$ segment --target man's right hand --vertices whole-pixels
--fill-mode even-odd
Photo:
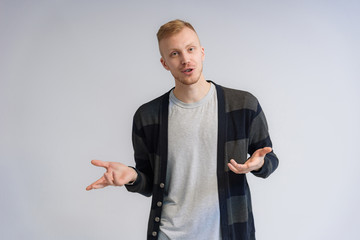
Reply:
[[[106,173],[99,179],[87,187],[86,190],[89,190],[103,188],[111,185],[114,186],[122,186],[131,182],[134,182],[137,178],[137,174],[135,170],[134,169],[123,164],[118,162],[107,162],[99,160],[92,160],[91,163],[96,166],[100,167],[104,167],[106,169]]]

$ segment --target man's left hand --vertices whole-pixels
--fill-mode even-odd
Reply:
[[[228,163],[228,166],[231,171],[237,174],[245,174],[251,171],[256,171],[260,169],[264,164],[264,159],[267,153],[271,153],[272,149],[271,147],[265,147],[255,151],[251,157],[243,164],[239,164],[233,159],[230,160],[230,163]]]

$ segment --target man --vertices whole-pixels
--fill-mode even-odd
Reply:
[[[111,185],[120,186],[125,185],[129,192],[137,192],[146,196],[153,196],[148,226],[148,239],[256,239],[252,212],[250,192],[246,179],[246,173],[252,172],[255,176],[266,178],[278,167],[278,160],[273,151],[264,114],[256,98],[247,92],[225,88],[205,79],[202,72],[204,57],[204,50],[194,29],[189,23],[179,20],[174,20],[162,25],[157,34],[161,57],[160,62],[166,70],[170,71],[175,80],[175,88],[162,96],[140,107],[135,114],[133,124],[133,143],[135,155],[136,169],[119,163],[96,160],[91,161],[96,166],[105,167],[107,171],[99,180],[88,186],[87,190],[100,188]]]

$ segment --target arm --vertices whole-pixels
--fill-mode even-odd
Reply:
[[[132,139],[134,151],[134,156],[136,164],[136,168],[128,167],[119,163],[110,162],[105,164],[109,164],[115,168],[119,168],[123,169],[123,174],[122,182],[118,182],[122,185],[125,185],[126,189],[131,192],[136,192],[146,196],[151,196],[153,188],[155,161],[157,156],[158,144],[158,123],[157,119],[158,113],[159,98],[140,107],[136,112],[133,118]],[[111,181],[111,174],[107,172],[102,178],[95,182],[93,186],[107,186]],[[92,184],[88,187],[91,188]]]
[[[96,181],[88,186],[85,190],[89,190],[103,188],[109,186],[121,186],[125,185],[128,191],[133,192],[138,192],[146,196],[151,196],[151,189],[148,187],[152,185],[151,180],[152,173],[147,156],[146,146],[141,138],[137,137],[135,131],[133,134],[133,139],[135,154],[135,159],[136,165],[138,169],[130,167],[118,162],[106,162],[99,160],[92,160],[91,163],[98,167],[103,167],[107,170],[104,175]]]
[[[272,143],[268,132],[268,128],[265,116],[258,101],[255,98],[257,105],[257,109],[252,118],[251,124],[248,131],[249,141],[248,153],[252,156],[243,164],[238,164],[233,158],[228,165],[230,170],[237,174],[242,174],[246,173],[251,172],[256,176],[264,178],[268,177],[278,166],[278,158],[272,150]]]
[[[146,139],[150,139],[154,142],[153,131],[145,131],[141,120],[142,112],[138,110],[135,114],[133,119],[132,140],[134,151],[134,156],[136,164],[136,168],[133,169],[137,172],[137,178],[135,182],[130,185],[126,185],[127,190],[131,192],[136,192],[141,194],[145,196],[151,196],[152,192],[153,180],[153,170],[151,162],[152,159],[149,158],[155,154],[150,154],[155,150],[151,149],[151,141],[147,141]]]

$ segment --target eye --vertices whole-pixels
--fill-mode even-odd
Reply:
[[[189,50],[191,52],[195,50],[195,48],[194,47],[190,47]]]
[[[171,54],[172,58],[173,56],[177,56],[178,54],[178,52],[174,51],[176,52],[171,52],[170,56]]]

